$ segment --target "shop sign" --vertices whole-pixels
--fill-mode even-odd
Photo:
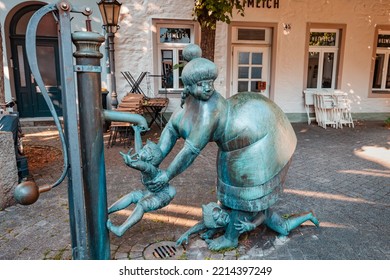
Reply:
[[[243,5],[247,7],[248,8],[260,8],[275,9],[279,9],[279,0],[246,0]]]
[[[390,48],[390,34],[378,34],[378,38],[377,47],[388,48]]]
[[[161,27],[160,30],[160,43],[190,43],[191,41],[191,29],[187,28],[177,28]]]
[[[311,32],[310,35],[310,40],[309,45],[312,46],[335,46],[336,42],[336,33],[332,32]]]

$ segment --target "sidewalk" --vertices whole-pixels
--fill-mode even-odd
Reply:
[[[307,259],[323,260],[332,259],[390,259],[390,131],[377,122],[356,123],[355,128],[327,129],[303,123],[293,125],[298,138],[298,145],[286,181],[284,193],[273,209],[281,214],[290,214],[313,210],[321,223],[318,229],[308,222],[291,232],[287,238],[278,238],[275,233],[262,226],[251,232],[242,235],[237,249],[231,251],[211,252],[197,234],[193,236],[176,258],[183,259],[256,259],[275,260],[292,259],[296,260]],[[145,215],[142,221],[129,230],[120,238],[110,234],[112,259],[144,259],[149,248],[163,241],[174,241],[191,226],[201,219],[201,205],[215,200],[216,166],[215,168],[217,146],[210,142],[190,168],[170,182],[177,188],[177,194],[171,204],[160,210]],[[71,253],[66,181],[48,193],[43,193],[35,204],[28,206],[13,206],[0,213],[0,260],[51,259],[71,259]],[[39,149],[47,155],[46,164],[34,168],[33,160],[29,160],[30,171],[38,185],[53,182],[59,177],[62,169],[61,149],[56,131],[33,127],[24,129],[24,146]],[[119,152],[128,150],[119,144],[105,150],[108,200],[109,205],[132,190],[141,188],[140,174],[125,166]],[[130,212],[126,210],[110,216],[115,223],[122,223]],[[181,140],[160,167],[165,168],[182,146]],[[155,138],[156,130],[144,135],[144,140],[149,137]]]

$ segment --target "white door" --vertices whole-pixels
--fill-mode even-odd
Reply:
[[[233,47],[233,76],[232,80],[233,84],[232,89],[232,95],[233,95],[239,92],[246,92],[248,91],[261,93],[268,97],[269,97],[269,93],[270,49],[268,46],[258,46],[256,47],[248,46]]]

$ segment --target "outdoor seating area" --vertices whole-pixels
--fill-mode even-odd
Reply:
[[[141,72],[137,78],[128,71],[120,72],[126,80],[130,86],[130,90],[129,93],[134,93],[143,96],[143,100],[142,104],[143,108],[143,112],[148,119],[148,123],[149,127],[155,123],[162,129],[168,121],[164,118],[163,114],[168,105],[169,101],[168,97],[160,97],[155,95],[151,89],[150,84],[150,78],[162,78],[162,84],[166,88],[164,76],[160,75],[152,75],[148,72]],[[142,88],[141,84],[145,78],[146,79],[147,85],[147,92],[145,93]]]
[[[126,76],[131,86],[131,91],[125,96],[121,100],[116,110],[126,112],[142,115],[147,119],[149,128],[155,123],[161,131],[168,121],[163,115],[169,103],[169,99],[165,97],[156,97],[152,98],[145,95],[139,87],[139,85],[142,80],[144,75],[142,74],[136,79],[133,78],[129,72]],[[107,146],[111,147],[117,142],[122,143],[126,146],[130,146],[131,142],[131,138],[133,134],[132,123],[126,122],[112,122],[109,128],[109,132],[110,134]]]
[[[163,115],[168,105],[169,101],[168,97],[157,97],[149,92],[149,84],[147,94],[141,89],[141,84],[146,77],[148,83],[150,77],[158,77],[164,79],[161,75],[150,75],[149,72],[142,72],[136,77],[128,71],[120,72],[130,86],[130,90],[120,101],[117,110],[119,111],[132,113],[142,115],[147,119],[149,128],[154,124],[158,125],[158,126],[161,131],[168,121]],[[111,147],[118,142],[126,146],[130,146],[133,133],[132,126],[133,124],[126,122],[112,122],[109,128],[109,132],[110,134],[107,146]]]
[[[326,129],[328,125],[334,128],[342,128],[345,126],[354,127],[354,124],[351,113],[351,101],[345,92],[334,90],[323,90],[319,91],[305,90],[304,93],[305,107],[308,119],[308,124],[310,124],[312,120],[316,121],[318,125]]]

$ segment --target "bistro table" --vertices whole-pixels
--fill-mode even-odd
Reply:
[[[165,110],[163,112],[163,109],[167,107],[169,102],[169,98],[145,98],[143,102],[143,108],[145,109],[144,112],[149,114],[151,118],[149,124],[148,124],[150,128],[153,123],[156,123],[159,127],[161,129],[166,125],[167,121],[164,116],[163,114]]]

